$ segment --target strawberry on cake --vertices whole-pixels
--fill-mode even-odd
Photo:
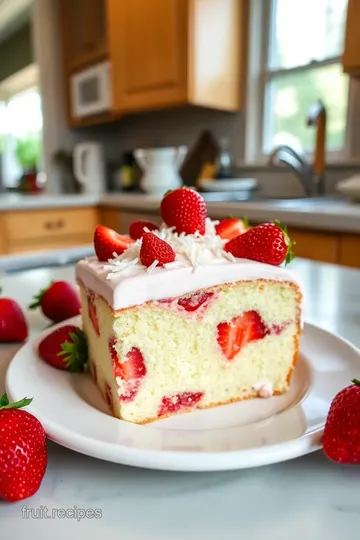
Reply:
[[[298,354],[301,329],[301,309],[302,293],[296,276],[280,264],[291,259],[291,245],[285,229],[277,223],[270,223],[251,228],[241,221],[220,224],[207,218],[205,202],[199,193],[189,188],[182,188],[166,194],[161,203],[162,227],[146,222],[132,224],[133,239],[101,226],[96,229],[94,240],[96,256],[84,259],[77,264],[76,274],[81,294],[83,326],[88,341],[90,370],[113,415],[127,421],[142,424],[198,408],[208,408],[256,397],[267,397],[287,391]]]

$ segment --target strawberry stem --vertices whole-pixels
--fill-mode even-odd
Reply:
[[[27,406],[32,402],[32,398],[24,398],[21,400],[14,402],[10,402],[8,397],[6,393],[4,393],[0,398],[0,410],[11,409],[17,409],[22,408]]]
[[[70,332],[69,335],[71,341],[66,341],[61,344],[61,350],[56,356],[64,356],[63,360],[70,372],[80,372],[84,371],[85,365],[88,359],[88,347],[86,337],[84,332],[78,327],[75,332]]]
[[[359,385],[360,387],[360,380],[355,378],[353,380],[352,378],[352,383],[356,385]]]
[[[48,286],[47,288],[40,290],[38,294],[34,296],[33,301],[28,307],[28,308],[33,310],[40,306],[41,306],[41,302],[44,295],[49,289],[52,286],[53,282],[52,280]]]
[[[284,238],[285,243],[287,247],[287,251],[285,261],[285,265],[286,265],[290,264],[295,257],[295,255],[293,251],[293,247],[295,246],[295,242],[291,241],[291,240],[288,234],[287,227],[280,222],[278,221],[274,221],[274,224],[279,227],[282,232],[283,232]]]

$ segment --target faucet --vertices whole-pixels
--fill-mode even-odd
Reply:
[[[326,130],[326,110],[322,101],[318,100],[318,102],[311,106],[306,117],[306,122],[308,126],[315,127],[316,134],[315,145],[313,171],[313,180],[317,187],[317,193],[324,193],[325,167]]]
[[[280,162],[289,166],[300,181],[307,196],[310,197],[317,194],[316,186],[312,178],[312,171],[311,167],[304,157],[297,153],[294,149],[287,145],[280,145],[272,151],[269,157],[269,164],[271,165]]]
[[[269,164],[273,164],[277,162],[281,162],[288,165],[293,171],[301,182],[307,196],[317,196],[324,193],[325,167],[326,112],[324,104],[320,100],[310,107],[306,119],[306,124],[311,127],[314,126],[316,130],[316,138],[313,167],[308,163],[304,155],[297,153],[294,149],[287,145],[281,145],[275,148],[271,153],[269,157]]]

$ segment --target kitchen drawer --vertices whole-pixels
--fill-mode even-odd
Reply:
[[[71,248],[81,245],[92,244],[93,238],[93,231],[88,233],[86,233],[63,237],[57,237],[50,239],[31,239],[14,241],[9,244],[8,249],[8,254],[15,254],[37,252],[52,250]]]
[[[9,245],[14,242],[39,239],[43,242],[48,239],[85,234],[93,234],[95,228],[97,224],[97,210],[94,208],[73,208],[69,209],[44,210],[26,211],[20,211],[3,214]]]

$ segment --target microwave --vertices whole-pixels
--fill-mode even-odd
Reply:
[[[109,61],[104,61],[74,74],[71,78],[71,113],[74,118],[80,118],[105,112],[111,110],[112,106],[111,77],[111,66]]]

